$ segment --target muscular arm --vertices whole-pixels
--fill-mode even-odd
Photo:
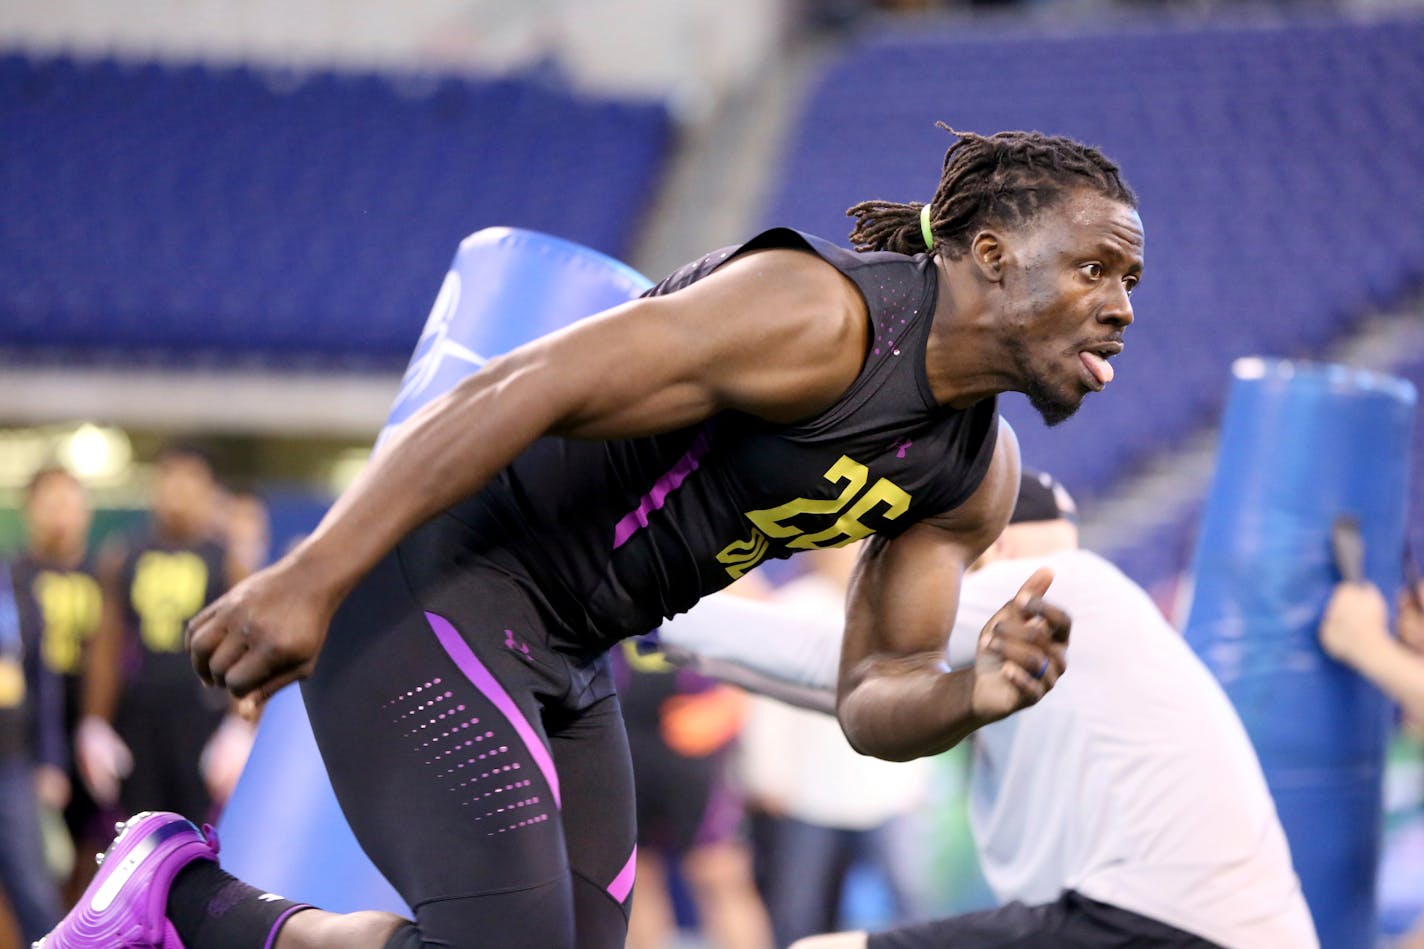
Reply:
[[[480,488],[536,439],[549,434],[602,439],[629,437],[677,429],[729,407],[787,422],[814,412],[835,398],[854,377],[863,357],[852,340],[864,320],[863,304],[848,281],[819,259],[798,251],[768,251],[739,260],[679,293],[630,302],[501,356],[406,422],[298,551],[298,559],[318,564],[335,589],[343,593],[413,527]]]
[[[307,672],[333,609],[346,592],[411,529],[478,489],[536,439],[547,434],[605,439],[676,430],[725,409],[736,409],[780,423],[808,416],[830,404],[856,376],[864,357],[867,323],[863,299],[847,278],[812,254],[785,249],[748,254],[678,293],[630,302],[497,358],[404,424],[304,543],[270,570],[256,574],[194,620],[191,643],[198,673],[242,695],[261,684],[265,693]],[[272,579],[285,573],[300,576],[302,604],[297,602],[295,579],[284,584]],[[242,630],[258,649],[224,641]]]
[[[951,671],[946,660],[946,642],[954,624],[963,572],[984,552],[1009,521],[1019,482],[1018,446],[1010,428],[1002,424],[992,463],[981,485],[966,503],[945,516],[916,525],[891,542],[877,537],[869,542],[852,581],[840,668],[837,713],[850,744],[862,753],[892,760],[904,760],[934,754],[953,746],[976,729],[1040,698],[1063,670],[1062,646],[1049,644],[1058,637],[1066,638],[1066,617],[1023,592],[990,620],[974,666]],[[1047,657],[1050,669],[1041,680],[1031,676],[1023,664],[1034,667]],[[1041,593],[1052,576],[1042,572],[1025,585]],[[1002,625],[1001,634],[991,632],[997,623]]]

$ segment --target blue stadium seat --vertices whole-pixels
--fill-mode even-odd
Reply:
[[[671,121],[661,105],[598,101],[553,87],[542,78],[403,77],[4,56],[0,62],[0,266],[0,337],[6,347],[61,349],[70,359],[116,353],[179,364],[216,355],[268,363],[399,368],[424,319],[451,252],[465,235],[488,225],[518,225],[549,232],[617,256],[626,252],[667,156]]]
[[[1215,417],[1225,392],[1230,362],[1240,355],[1316,356],[1367,311],[1391,304],[1424,281],[1424,162],[1424,19],[1413,17],[1375,21],[1319,18],[1294,22],[1124,26],[1113,32],[1055,35],[1001,29],[888,30],[859,39],[826,67],[800,119],[767,220],[838,238],[849,230],[841,210],[863,199],[926,200],[948,138],[932,126],[937,118],[975,132],[1027,127],[1099,144],[1120,163],[1138,192],[1148,233],[1146,280],[1134,300],[1139,314],[1110,394],[1088,400],[1077,418],[1046,431],[1019,398],[1003,400],[1029,458],[1051,468],[1076,492],[1091,498],[1150,455]]]

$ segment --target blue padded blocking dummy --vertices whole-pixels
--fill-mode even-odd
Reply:
[[[635,298],[652,285],[643,275],[616,260],[576,244],[534,232],[510,228],[486,228],[466,238],[461,244],[413,353],[400,390],[377,444],[386,439],[393,427],[478,368],[487,358],[506,352],[581,318]]]
[[[649,281],[624,264],[582,246],[543,234],[510,228],[488,228],[462,241],[413,353],[378,446],[399,423],[475,371],[487,359],[582,318],[634,298],[650,286]],[[286,688],[268,703],[247,765],[220,822],[223,867],[255,886],[338,913],[377,908],[409,917],[409,908],[360,849],[340,810],[328,780],[298,690]],[[391,820],[401,820],[401,801],[391,800]],[[382,774],[373,769],[370,780],[379,784]]]
[[[1408,381],[1333,365],[1238,359],[1222,427],[1216,470],[1203,515],[1194,562],[1194,594],[1184,634],[1230,695],[1260,758],[1323,946],[1333,949],[1367,949],[1375,944],[1375,880],[1381,836],[1381,775],[1391,711],[1381,693],[1357,674],[1326,656],[1318,643],[1318,625],[1338,575],[1332,556],[1331,531],[1337,517],[1354,518],[1364,543],[1364,576],[1392,597],[1401,580],[1412,424],[1416,395]]]

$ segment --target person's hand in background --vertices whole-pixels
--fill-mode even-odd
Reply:
[[[75,732],[75,752],[80,774],[90,794],[98,804],[108,806],[117,803],[122,782],[132,771],[133,759],[129,748],[108,722],[97,716],[90,715],[83,718]]]
[[[1373,659],[1382,650],[1388,650],[1392,644],[1388,626],[1388,611],[1386,601],[1378,588],[1367,582],[1347,582],[1337,584],[1328,602],[1319,630],[1321,645],[1330,656],[1355,668]]]
[[[1369,583],[1348,581],[1338,584],[1327,604],[1319,630],[1320,643],[1329,655],[1358,672],[1400,705],[1407,718],[1424,721],[1424,656],[1393,637],[1389,631],[1387,601],[1378,589]],[[1423,637],[1419,603],[1401,607],[1401,632],[1418,641]]]

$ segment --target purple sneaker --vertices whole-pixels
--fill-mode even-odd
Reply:
[[[201,830],[179,814],[167,812],[142,812],[117,827],[118,835],[105,853],[99,857],[100,869],[74,908],[51,933],[32,945],[32,949],[183,949],[183,944],[166,915],[166,903],[171,885],[180,870],[196,859],[216,860],[219,847],[216,831],[206,824]]]

